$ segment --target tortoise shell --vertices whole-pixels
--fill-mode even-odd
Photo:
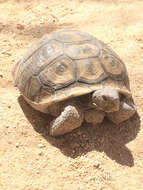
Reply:
[[[116,89],[122,94],[126,96],[131,96],[128,77],[125,65],[116,53],[105,44],[101,41],[90,35],[86,33],[75,30],[62,30],[45,35],[36,43],[29,49],[22,59],[20,59],[13,69],[13,73],[15,84],[26,99],[34,108],[39,110],[45,112],[48,105],[68,99],[72,97],[80,96],[91,92],[97,90],[104,88],[111,88]]]

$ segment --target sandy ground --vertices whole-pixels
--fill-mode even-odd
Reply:
[[[143,118],[143,4],[142,0],[62,0],[58,1],[54,0],[0,0],[0,190],[99,190],[143,190],[143,126],[142,122]],[[116,51],[126,64],[129,74],[131,88],[138,112],[134,117],[118,126],[114,125],[108,121],[104,121],[101,125],[94,127],[85,125],[71,133],[58,138],[53,138],[48,135],[45,126],[49,124],[50,118],[45,115],[34,110],[28,106],[20,95],[18,90],[13,87],[11,72],[11,68],[17,60],[25,51],[30,44],[37,40],[45,33],[51,32],[62,28],[76,28],[94,35],[109,45]]]

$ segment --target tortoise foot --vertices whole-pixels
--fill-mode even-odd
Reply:
[[[73,105],[69,105],[65,107],[63,111],[56,119],[51,122],[50,127],[50,135],[55,136],[57,136],[65,134],[69,132],[70,132],[76,128],[80,127],[83,121],[83,114],[79,109],[77,106]]]
[[[121,102],[120,107],[118,111],[112,113],[108,113],[107,115],[108,119],[112,121],[113,123],[118,124],[128,119],[134,115],[136,111],[135,106],[133,104],[129,104],[125,102]]]

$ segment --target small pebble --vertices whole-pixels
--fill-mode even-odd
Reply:
[[[46,147],[42,144],[38,144],[38,147],[41,148]]]
[[[19,147],[19,143],[17,143],[14,145],[18,148]]]
[[[38,153],[39,156],[43,155],[43,151],[41,149]]]
[[[17,24],[17,29],[22,30],[24,29],[24,26],[21,24]]]
[[[138,38],[137,41],[142,42],[143,41],[142,38]]]
[[[3,73],[0,72],[0,78],[3,78]]]
[[[40,171],[38,170],[35,172],[38,174],[40,174]]]
[[[102,167],[100,162],[99,161],[95,161],[93,166],[96,168],[97,168],[101,169]]]
[[[1,54],[5,55],[6,56],[10,56],[11,54],[12,53],[7,50],[2,50]]]

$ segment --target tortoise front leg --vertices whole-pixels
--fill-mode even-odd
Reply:
[[[50,123],[50,132],[49,130],[50,135],[55,136],[63,135],[64,134],[70,132],[76,128],[80,127],[83,121],[83,114],[78,107],[79,106],[73,105],[69,105],[65,106],[63,110],[59,116],[54,120]]]
[[[118,124],[128,119],[133,116],[136,111],[135,105],[134,104],[132,100],[127,100],[129,101],[124,102],[126,101],[122,101],[120,104],[120,107],[118,111],[110,113],[107,113],[107,115],[108,119],[112,121],[113,123]]]

